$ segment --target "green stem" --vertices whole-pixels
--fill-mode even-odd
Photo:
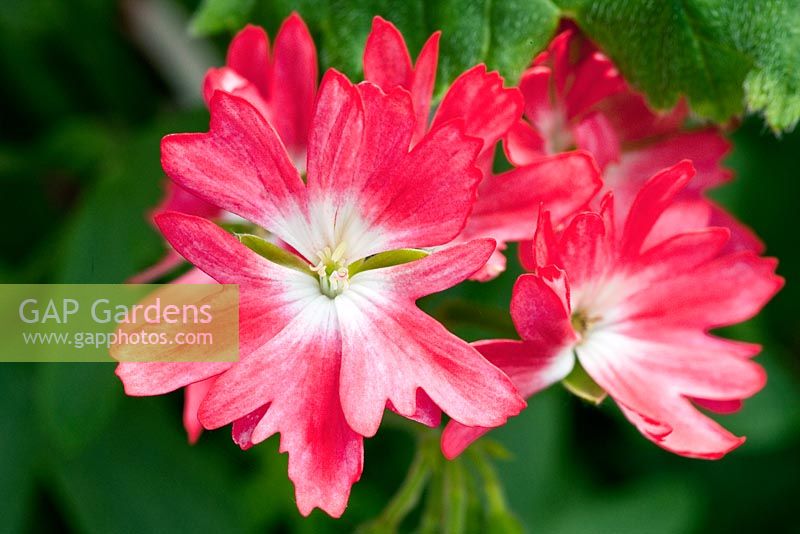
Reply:
[[[480,447],[472,446],[468,451],[475,466],[484,483],[484,490],[487,500],[487,504],[490,511],[502,513],[507,513],[509,509],[506,500],[504,490],[494,467]]]
[[[379,517],[369,523],[360,529],[361,532],[396,532],[404,519],[417,505],[427,484],[434,466],[434,457],[431,453],[431,446],[438,443],[438,433],[434,432],[418,439],[417,449],[406,477]]]
[[[463,534],[466,530],[466,519],[468,507],[467,485],[465,468],[462,459],[458,458],[445,463],[443,473],[444,494],[443,509],[444,513],[443,518],[442,532],[449,534]]]
[[[483,483],[486,500],[487,524],[487,532],[492,533],[515,534],[522,534],[524,530],[518,520],[510,510],[508,506],[502,485],[494,467],[487,453],[482,446],[474,446],[468,450],[473,463]]]

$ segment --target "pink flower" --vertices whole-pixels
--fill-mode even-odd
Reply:
[[[426,403],[433,403],[463,425],[498,426],[525,406],[508,377],[413,304],[419,297],[451,287],[481,268],[494,249],[494,241],[486,239],[456,245],[409,262],[411,252],[382,254],[404,248],[438,247],[451,241],[462,229],[472,207],[481,173],[474,167],[481,143],[465,134],[460,120],[438,124],[410,149],[417,118],[409,91],[399,88],[386,93],[369,82],[355,86],[335,71],[329,71],[322,81],[309,132],[305,181],[273,127],[248,100],[218,90],[212,97],[210,133],[170,135],[162,141],[162,163],[168,175],[188,191],[275,234],[298,253],[277,264],[261,256],[205,218],[171,212],[159,215],[156,222],[172,246],[183,256],[219,282],[240,285],[240,361],[233,363],[156,363],[120,364],[117,370],[129,395],[155,395],[217,377],[198,407],[202,426],[213,429],[232,423],[234,438],[244,449],[280,432],[281,450],[289,453],[289,477],[294,481],[299,511],[307,515],[316,506],[337,517],[344,511],[351,486],[362,471],[362,438],[375,435],[387,404],[403,416],[425,420]]]
[[[611,195],[607,196],[599,213],[589,212],[578,214],[562,232],[555,234],[544,211],[540,219],[534,243],[524,256],[527,268],[533,272],[519,277],[512,296],[511,313],[522,341],[492,340],[475,344],[488,359],[507,372],[524,396],[529,396],[572,373],[585,373],[617,403],[624,414],[644,436],[665,449],[687,457],[720,458],[745,440],[733,435],[698,410],[697,406],[724,413],[736,409],[743,400],[763,388],[766,377],[761,367],[749,360],[761,349],[756,345],[723,339],[709,334],[710,329],[738,323],[755,315],[782,285],[782,279],[774,274],[776,260],[761,258],[752,251],[724,251],[730,232],[723,228],[702,228],[675,235],[652,246],[645,246],[659,219],[683,192],[695,172],[689,162],[682,162],[653,176],[636,195],[620,235],[616,233]],[[472,428],[451,421],[443,434],[442,445],[446,456],[453,457],[488,429]]]
[[[556,221],[562,220],[585,206],[601,187],[599,172],[588,153],[576,152],[548,156],[541,153],[516,169],[496,175],[492,171],[496,144],[520,119],[523,108],[523,98],[517,88],[503,88],[503,80],[497,72],[487,72],[485,65],[478,65],[460,75],[446,92],[432,120],[428,120],[438,57],[439,32],[434,33],[424,45],[415,63],[411,61],[405,41],[396,27],[380,17],[375,17],[364,51],[364,77],[387,91],[401,86],[411,93],[417,120],[414,139],[418,139],[429,129],[457,118],[464,119],[466,135],[481,139],[483,143],[477,163],[483,175],[472,215],[455,242],[464,242],[478,238],[494,238],[499,246],[490,260],[473,278],[486,281],[505,270],[505,258],[501,251],[505,248],[505,243],[530,238],[531,230],[530,221],[534,219],[542,202],[547,206]]]
[[[222,90],[246,99],[271,123],[280,137],[296,166],[304,171],[306,146],[318,75],[316,50],[312,37],[299,14],[293,13],[281,25],[271,52],[268,36],[262,27],[248,25],[233,38],[227,52],[226,67],[209,69],[204,81],[203,94],[208,105],[216,90]],[[214,219],[238,221],[214,202],[201,199],[172,181],[167,181],[164,201],[153,211],[153,217],[170,210]],[[147,283],[167,274],[184,261],[173,249],[160,262],[132,278],[131,283]]]
[[[755,235],[703,195],[705,191],[729,181],[732,173],[721,165],[731,146],[716,127],[687,129],[683,127],[688,115],[688,108],[683,101],[668,113],[657,114],[650,110],[642,96],[629,87],[610,60],[574,29],[568,29],[556,37],[545,52],[536,57],[532,65],[521,78],[520,88],[525,98],[525,121],[518,121],[505,138],[506,155],[517,165],[523,165],[545,154],[554,154],[579,147],[593,154],[603,172],[605,191],[614,191],[616,220],[622,221],[637,193],[647,179],[659,171],[684,159],[692,160],[698,174],[651,235],[654,240],[702,226],[714,225],[729,227],[733,234],[729,245],[730,249],[747,249],[762,252],[763,246]]]
[[[277,35],[271,55],[268,34],[260,27],[248,25],[234,37],[229,47],[225,67],[209,69],[204,81],[203,94],[208,105],[216,89],[226,91],[246,99],[271,123],[287,148],[295,164],[304,170],[306,142],[316,90],[317,62],[315,45],[305,24],[295,12],[284,21]],[[206,201],[194,195],[171,180],[167,180],[165,198],[153,212],[153,217],[166,212],[175,211],[227,222],[243,222],[235,216],[219,207],[214,201]],[[203,429],[197,418],[197,408],[214,379],[186,386],[183,420],[190,443],[196,443]],[[130,283],[148,283],[168,274],[186,260],[176,251],[170,247],[164,258],[153,266],[131,278]],[[214,281],[195,268],[176,283],[209,283]]]

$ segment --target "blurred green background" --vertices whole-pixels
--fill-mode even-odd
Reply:
[[[160,200],[163,176],[159,163],[159,138],[170,132],[205,130],[208,118],[200,99],[200,81],[206,67],[223,63],[226,35],[213,42],[189,38],[186,20],[196,3],[164,1],[32,0],[0,2],[0,197],[3,206],[0,239],[0,280],[4,283],[60,282],[65,283],[120,282],[156,261],[164,251],[161,239],[146,221],[146,213]],[[765,345],[760,361],[769,373],[769,385],[736,415],[724,417],[725,426],[749,437],[746,444],[720,462],[691,461],[668,454],[640,437],[608,401],[598,409],[584,404],[557,387],[532,399],[528,410],[492,435],[512,454],[497,465],[510,506],[529,531],[555,533],[620,533],[797,532],[797,506],[800,492],[800,316],[797,312],[800,252],[795,221],[800,193],[798,174],[800,131],[776,139],[757,118],[746,120],[731,136],[736,146],[728,161],[738,178],[714,195],[760,234],[789,283],[759,317],[729,333]],[[317,510],[308,520],[298,515],[276,438],[242,453],[225,430],[204,434],[197,446],[188,446],[180,421],[181,394],[141,400],[124,397],[112,365],[52,364],[0,366],[0,532],[175,532],[349,531],[379,513],[402,481],[414,453],[414,438],[404,427],[388,427],[366,443],[365,472],[342,519],[335,522]],[[428,300],[425,307],[467,339],[499,334],[490,325],[503,322],[517,266],[512,265],[508,274],[487,285],[470,283]],[[264,16],[271,36],[281,20]],[[464,310],[480,309],[477,319]],[[416,524],[413,514],[404,528]]]

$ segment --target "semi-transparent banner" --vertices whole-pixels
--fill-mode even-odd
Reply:
[[[215,284],[129,284],[41,285],[7,284],[0,287],[0,362],[106,362],[110,361],[173,362],[236,361],[238,357],[238,286]]]

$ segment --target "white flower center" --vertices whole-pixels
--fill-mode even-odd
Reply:
[[[330,298],[334,298],[344,292],[349,286],[349,279],[348,262],[344,256],[346,249],[346,242],[341,242],[334,250],[326,246],[323,250],[317,252],[318,263],[311,268],[318,274],[320,287],[321,292]]]

